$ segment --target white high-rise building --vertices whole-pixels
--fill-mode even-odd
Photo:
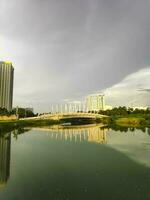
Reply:
[[[13,81],[14,73],[14,69],[11,62],[4,62],[0,61],[0,106],[1,108],[5,108],[9,111],[11,111],[12,107],[13,97]]]
[[[105,110],[105,95],[101,94],[93,94],[86,97],[86,105],[87,111],[94,111]]]

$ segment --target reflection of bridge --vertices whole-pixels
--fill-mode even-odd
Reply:
[[[85,126],[71,126],[67,127],[59,126],[48,127],[38,128],[32,128],[35,130],[45,131],[51,134],[48,134],[51,139],[56,140],[63,140],[71,142],[81,142],[85,141],[95,143],[106,143],[106,137],[107,129],[101,127],[97,125],[89,126],[91,125],[87,125]]]
[[[108,116],[99,114],[91,113],[86,113],[75,112],[71,113],[59,113],[45,114],[35,117],[29,118],[25,118],[28,119],[50,119],[54,120],[69,119],[94,119],[107,117]],[[25,120],[25,119],[21,119],[24,120]]]

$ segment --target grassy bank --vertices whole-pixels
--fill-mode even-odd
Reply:
[[[150,116],[149,114],[145,115],[147,114],[141,115],[142,114],[138,115],[137,114],[135,115],[114,115],[107,118],[97,119],[97,123],[101,123],[109,125],[113,125],[124,126],[133,127],[146,126],[150,126]]]
[[[135,115],[121,116],[117,116],[111,117],[111,123],[115,123],[116,125],[125,126],[131,126],[135,127],[142,126],[150,126],[150,117],[149,113],[148,115],[143,114],[145,115]]]

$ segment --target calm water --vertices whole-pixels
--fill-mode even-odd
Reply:
[[[63,129],[58,127],[33,128],[24,132],[21,130],[15,130],[10,133],[4,134],[1,133],[0,140],[0,200],[86,200],[150,200],[150,133],[149,129],[141,130],[132,130],[117,131],[97,126],[81,126],[79,127],[72,127]]]

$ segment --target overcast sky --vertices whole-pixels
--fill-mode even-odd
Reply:
[[[0,0],[0,60],[8,60],[12,61],[15,68],[14,105],[27,106],[33,106],[38,111],[48,111],[51,103],[58,103],[67,100],[78,100],[82,98],[86,95],[98,91],[104,91],[109,104],[118,105],[122,105],[126,103],[133,104],[150,105],[150,22],[150,0],[50,0]],[[124,90],[122,90],[122,84],[124,84]]]

